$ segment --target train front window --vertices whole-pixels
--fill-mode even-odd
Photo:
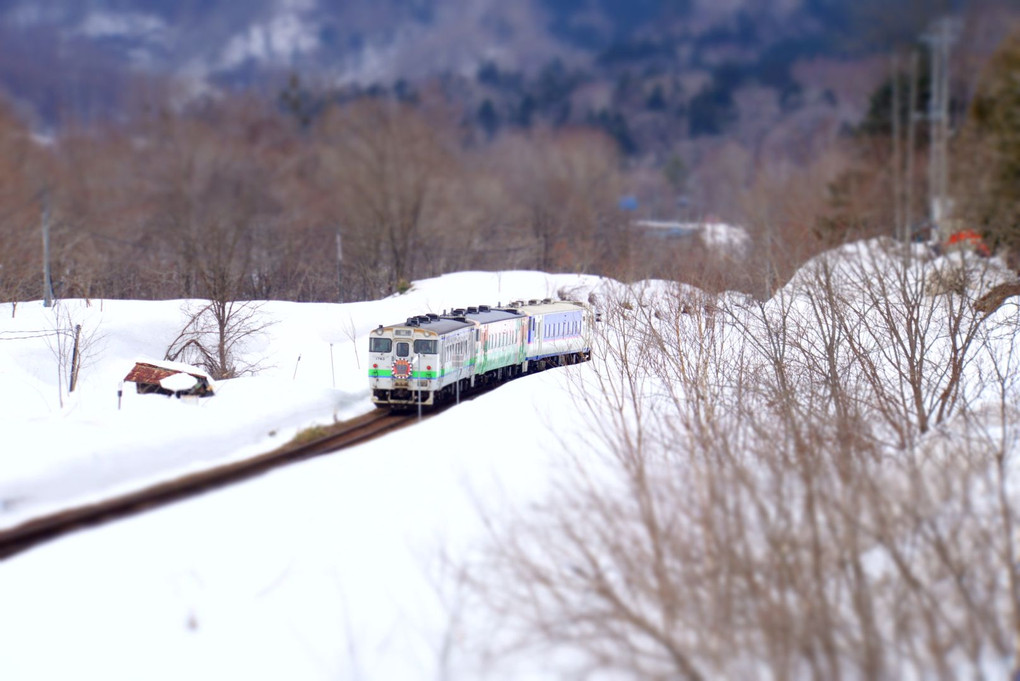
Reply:
[[[387,338],[372,337],[374,338],[370,338],[370,352],[377,353],[389,353],[392,349],[392,339]]]
[[[410,353],[410,344],[406,342],[398,342],[396,345],[396,355],[399,357],[408,357]]]
[[[437,354],[437,340],[414,340],[414,352],[417,354]]]

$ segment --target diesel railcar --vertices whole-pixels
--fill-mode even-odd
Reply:
[[[458,308],[443,314],[429,314],[410,317],[404,323],[378,327],[369,334],[369,377],[373,401],[377,407],[397,409],[432,405],[454,399],[462,392],[498,384],[524,374],[590,359],[591,326],[597,317],[588,305],[578,302],[545,300],[516,301],[508,306]]]

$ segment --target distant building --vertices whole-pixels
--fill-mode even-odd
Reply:
[[[713,251],[721,252],[732,257],[741,258],[746,257],[749,253],[751,240],[745,228],[711,220],[696,222],[638,220],[631,223],[648,236],[666,239],[698,238],[705,247]]]
[[[700,225],[695,223],[672,221],[639,220],[632,223],[637,227],[643,231],[646,235],[664,238],[679,238],[695,236],[700,231]]]

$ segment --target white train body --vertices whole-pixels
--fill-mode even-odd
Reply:
[[[591,333],[596,316],[585,303],[553,300],[516,301],[507,307],[480,306],[453,310],[450,314],[438,315],[432,314],[408,318],[404,324],[381,326],[371,332],[369,339],[369,379],[373,402],[379,407],[406,408],[420,404],[431,405],[456,399],[458,394],[478,387],[494,385],[521,375],[590,359]]]
[[[410,318],[403,324],[380,327],[371,332],[369,344],[369,379],[374,401],[378,404],[416,404],[420,399],[424,405],[433,403],[435,395],[472,377],[476,342],[476,324],[467,321],[442,318],[434,315]]]
[[[511,303],[512,307],[527,316],[529,320],[525,355],[529,364],[536,363],[540,365],[537,370],[550,366],[555,366],[576,361],[587,361],[590,357],[591,338],[595,316],[590,307],[580,302],[547,300]]]

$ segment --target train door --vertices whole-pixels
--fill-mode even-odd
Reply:
[[[412,362],[410,356],[411,354],[409,341],[397,341],[394,345],[394,359],[392,367],[392,374],[395,379],[402,382],[397,384],[402,387],[406,386],[412,375]]]

